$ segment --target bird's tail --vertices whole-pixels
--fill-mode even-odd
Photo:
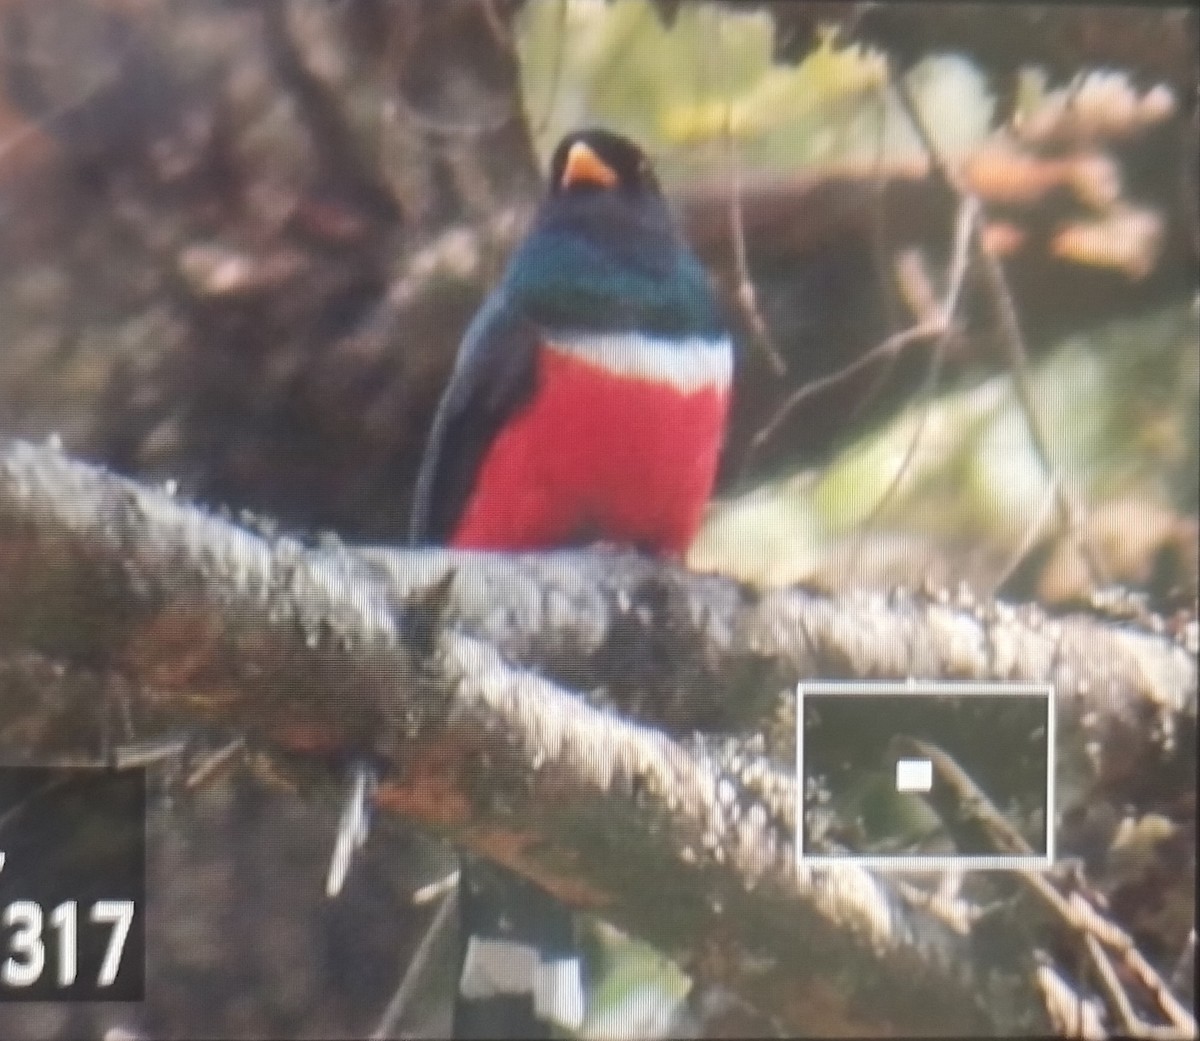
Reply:
[[[583,1021],[584,1003],[581,966],[571,912],[539,888],[495,864],[464,857],[460,886],[460,911],[462,927],[462,961],[454,1012],[453,1033],[458,1040],[487,1038],[504,1039],[550,1038],[578,1028]]]

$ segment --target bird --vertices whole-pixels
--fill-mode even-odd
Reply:
[[[682,236],[647,154],[630,139],[606,129],[588,128],[567,134],[552,152],[546,193],[500,279],[468,326],[432,422],[414,490],[410,542],[510,553],[604,543],[669,558],[681,558],[697,533],[718,472],[735,368],[733,342],[703,267]],[[583,983],[570,912],[537,886],[477,857],[464,857],[460,888],[461,969],[454,1013],[455,1037],[544,1037],[580,1025],[584,1015]]]

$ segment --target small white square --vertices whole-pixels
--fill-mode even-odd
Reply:
[[[896,768],[896,791],[901,792],[929,792],[932,788],[933,779],[932,762],[928,759],[903,759],[897,759]]]

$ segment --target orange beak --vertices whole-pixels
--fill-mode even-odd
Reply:
[[[565,188],[580,184],[592,184],[605,188],[614,187],[618,182],[618,177],[614,170],[596,155],[594,150],[582,141],[577,141],[568,152],[561,179],[561,187]]]

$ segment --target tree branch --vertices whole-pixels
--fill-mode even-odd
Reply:
[[[1186,647],[1163,636],[1082,618],[1051,620],[1038,611],[920,596],[832,598],[801,589],[766,593],[625,554],[580,553],[509,557],[428,551],[306,549],[293,538],[268,538],[43,447],[0,441],[0,653],[63,662],[83,675],[118,674],[140,737],[191,721],[216,722],[308,760],[370,755],[384,775],[376,803],[532,877],[574,906],[591,909],[671,953],[693,974],[729,985],[794,1028],[866,1033],[899,1025],[904,1032],[990,1030],[1006,1019],[1008,1002],[987,1003],[983,980],[998,971],[1011,981],[1023,1010],[1039,1007],[1029,964],[985,965],[963,937],[865,870],[794,868],[795,779],[772,758],[715,759],[644,722],[686,730],[720,721],[725,732],[770,727],[772,751],[784,749],[791,724],[778,722],[796,678],[807,675],[1038,678],[1058,683],[1063,740],[1080,748],[1101,732],[1120,730],[1119,750],[1100,756],[1099,779],[1115,784],[1195,716],[1196,663]],[[34,757],[69,740],[94,749],[100,684],[47,682],[29,703],[0,684],[0,755]],[[628,718],[572,695],[607,677],[601,700],[620,703]]]

